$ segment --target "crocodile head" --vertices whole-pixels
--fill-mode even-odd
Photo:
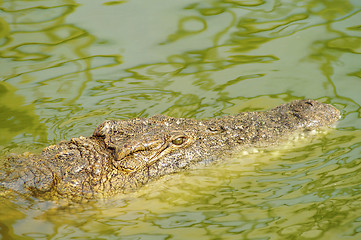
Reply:
[[[232,116],[200,121],[192,119],[176,118],[159,115],[148,118],[138,118],[126,120],[108,120],[99,125],[93,133],[93,137],[101,138],[105,144],[113,153],[112,165],[119,170],[125,173],[131,173],[146,169],[150,171],[154,170],[156,175],[161,175],[172,172],[188,167],[193,162],[209,162],[231,152],[236,148],[273,145],[278,142],[300,132],[306,132],[330,125],[337,121],[340,115],[338,110],[330,105],[311,100],[298,100],[282,105],[265,112],[247,112]]]

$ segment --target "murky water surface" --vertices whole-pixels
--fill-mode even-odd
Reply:
[[[300,1],[278,0],[171,1],[163,0],[96,1],[68,0],[2,0],[0,4],[0,149],[2,157],[14,152],[38,152],[45,146],[80,135],[88,136],[104,119],[125,119],[138,116],[145,117],[160,113],[177,117],[208,118],[252,110],[264,110],[295,99],[312,98],[332,104],[342,111],[342,118],[336,129],[315,139],[305,141],[283,150],[238,157],[213,166],[174,175],[148,185],[136,193],[107,200],[97,200],[89,204],[64,206],[59,203],[35,199],[10,199],[3,195],[0,199],[0,236],[5,239],[266,239],[361,239],[361,2],[357,0],[304,0]]]

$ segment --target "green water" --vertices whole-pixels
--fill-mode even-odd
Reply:
[[[207,118],[253,110],[264,110],[295,99],[312,98],[332,104],[342,111],[342,118],[336,129],[315,139],[302,141],[294,146],[277,152],[253,154],[228,160],[217,165],[174,175],[148,185],[136,193],[107,200],[97,200],[89,204],[68,206],[61,203],[32,199],[0,198],[0,236],[5,239],[265,239],[361,239],[361,2],[357,0],[226,0],[222,1],[160,0],[98,1],[72,0],[1,0],[0,6],[0,156],[28,151],[38,152],[45,146],[80,135],[88,136],[104,119],[125,119],[138,116],[145,117],[160,113],[178,117]]]

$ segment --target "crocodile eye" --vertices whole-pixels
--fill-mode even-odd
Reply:
[[[184,143],[186,141],[186,137],[178,137],[174,139],[173,138],[172,143],[176,145],[180,145]]]

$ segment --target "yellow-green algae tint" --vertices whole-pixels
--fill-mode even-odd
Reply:
[[[295,99],[312,98],[332,104],[341,110],[342,118],[336,128],[315,138],[305,140],[277,150],[240,156],[215,165],[170,176],[148,185],[136,193],[107,200],[98,200],[82,205],[44,201],[32,198],[13,198],[1,190],[0,205],[0,239],[258,239],[361,239],[361,232],[361,119],[360,114],[361,64],[361,2],[357,0],[338,0],[334,1],[306,0],[295,1],[281,0],[170,1],[166,0],[92,1],[56,0],[50,1],[2,0],[0,5],[0,147],[2,164],[6,163],[6,156],[15,152],[38,152],[44,147],[64,139],[90,134],[104,119],[125,119],[133,117],[145,117],[160,113],[176,117],[209,118],[245,111],[264,110]]]

